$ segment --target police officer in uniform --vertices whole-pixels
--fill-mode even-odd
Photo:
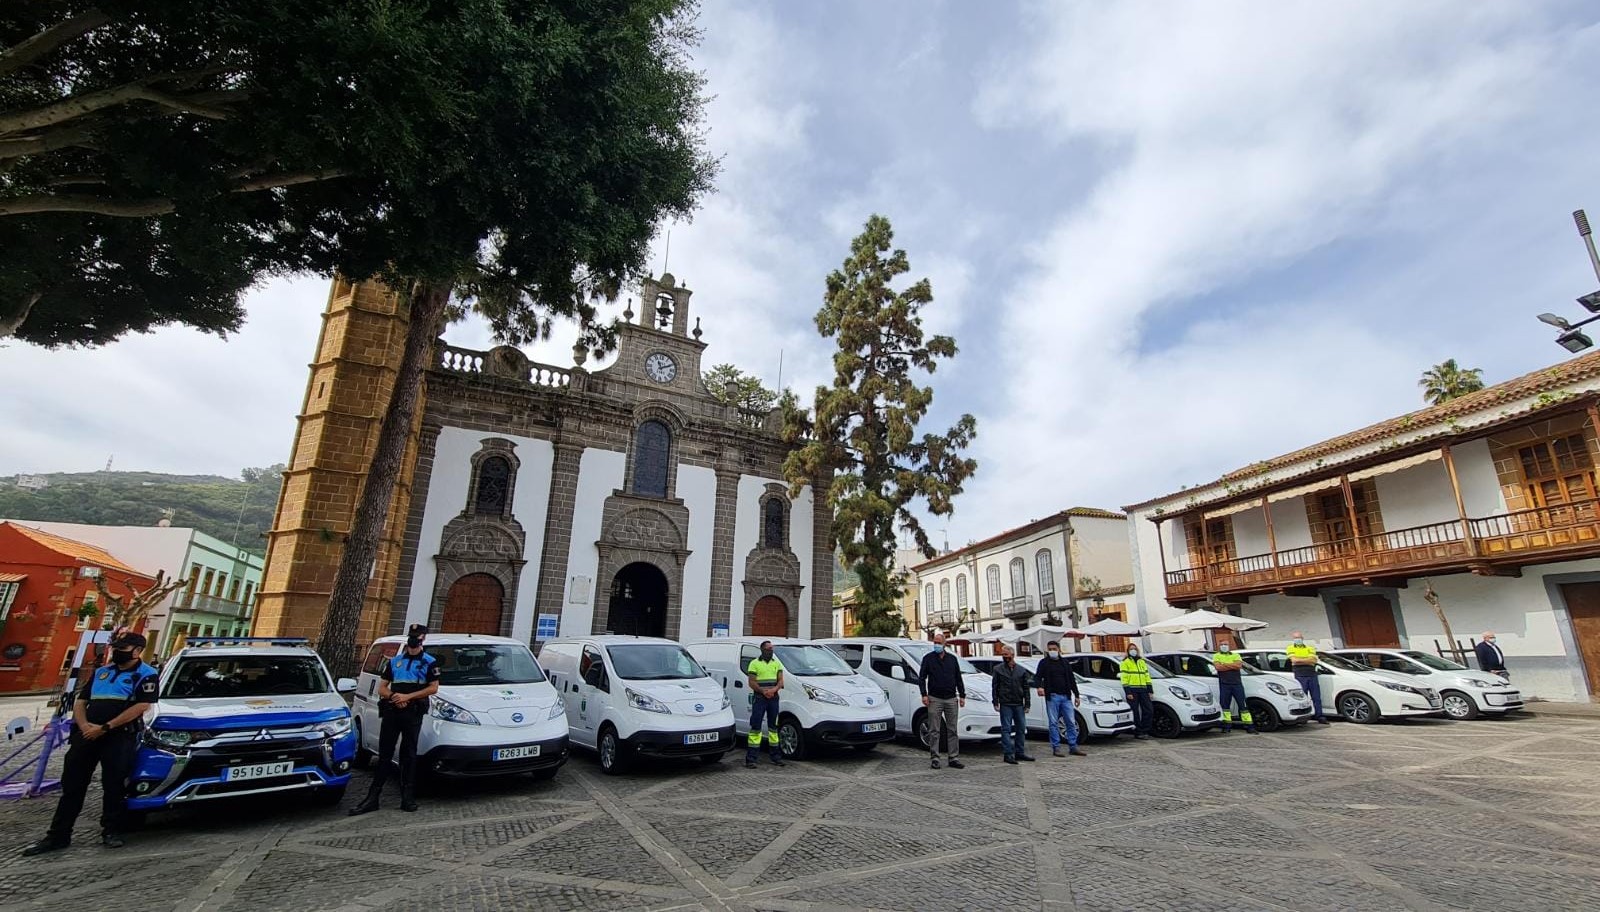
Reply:
[[[436,660],[422,649],[428,628],[420,623],[410,627],[404,649],[385,663],[379,687],[380,708],[379,756],[372,783],[365,798],[348,812],[351,817],[378,809],[381,792],[389,774],[389,766],[399,746],[398,762],[401,788],[401,811],[417,811],[415,796],[415,761],[421,726],[427,717],[430,697],[438,691],[439,673]]]
[[[762,740],[762,726],[765,721],[767,728],[766,738],[770,748],[771,763],[777,766],[784,766],[777,727],[779,718],[779,693],[784,685],[784,668],[775,657],[771,640],[760,643],[760,657],[751,661],[747,669],[747,681],[752,697],[752,708],[747,739],[746,768],[755,768]]]
[[[67,848],[96,766],[100,767],[103,795],[100,823],[102,846],[120,849],[124,844],[121,834],[126,822],[126,786],[135,761],[143,715],[157,699],[158,671],[141,660],[147,639],[139,633],[122,633],[113,641],[109,664],[98,668],[76,692],[72,704],[73,722],[61,777],[61,794],[47,837],[27,847],[22,854],[30,856]]]

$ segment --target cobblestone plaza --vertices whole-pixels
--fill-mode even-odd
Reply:
[[[297,801],[222,805],[158,815],[121,850],[104,850],[94,838],[94,792],[71,850],[37,860],[16,853],[44,831],[54,797],[1,803],[0,908],[82,910],[112,904],[142,910],[703,910],[1180,910],[1593,908],[1600,891],[1600,720],[1525,715],[1510,720],[1315,727],[1260,736],[1207,734],[1173,741],[1090,743],[1088,758],[1055,759],[1036,741],[1037,763],[1006,767],[994,747],[969,749],[967,770],[929,770],[924,755],[904,744],[751,771],[731,759],[720,765],[668,764],[609,779],[582,753],[548,784],[525,779],[444,784],[424,793],[418,814],[401,814],[391,793],[383,811],[357,818]],[[358,778],[345,805],[366,790]]]

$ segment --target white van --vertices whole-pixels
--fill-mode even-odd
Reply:
[[[926,709],[922,704],[918,679],[922,660],[933,648],[933,643],[906,638],[857,638],[832,638],[818,641],[834,651],[849,666],[883,688],[888,695],[895,715],[896,725],[902,734],[911,734],[925,747],[930,741]],[[967,740],[995,740],[999,738],[1000,718],[992,703],[992,680],[974,667],[964,658],[957,655],[967,693],[966,704],[959,712],[960,738]]]
[[[848,745],[864,751],[893,738],[897,732],[894,713],[885,690],[845,664],[833,651],[817,642],[799,639],[749,637],[717,638],[685,643],[685,647],[722,686],[733,707],[737,734],[747,735],[753,697],[747,684],[749,662],[759,657],[759,644],[770,639],[776,658],[784,667],[784,687],[780,695],[779,743],[784,756],[799,760],[823,747]]]
[[[681,645],[668,639],[622,635],[597,635],[545,641],[539,655],[565,705],[571,740],[576,744],[596,751],[602,771],[611,774],[621,773],[635,755],[666,757],[697,757],[707,763],[717,763],[736,744],[732,706],[722,689]]]
[[[564,706],[526,644],[511,638],[470,634],[429,633],[423,650],[438,662],[440,685],[420,734],[417,754],[419,769],[446,776],[478,776],[530,772],[537,779],[550,779],[568,758],[568,732]],[[377,754],[380,727],[378,685],[386,660],[400,652],[407,637],[390,635],[372,643],[363,662],[353,706],[358,744],[357,765],[367,765]]]

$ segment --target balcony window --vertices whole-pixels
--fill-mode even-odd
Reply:
[[[956,603],[958,611],[965,611],[968,606],[967,578],[964,574],[958,574],[956,581]]]
[[[924,588],[924,593],[923,602],[924,610],[931,612],[935,603],[935,598],[934,587],[932,583],[927,583]]]
[[[1582,434],[1573,434],[1518,448],[1518,460],[1530,504],[1537,508],[1554,507],[1591,499],[1595,496],[1592,458]]]
[[[1054,594],[1053,569],[1052,554],[1047,550],[1042,549],[1036,553],[1037,570],[1039,591],[1041,595],[1050,595]]]
[[[1186,517],[1185,529],[1191,566],[1199,566],[1222,563],[1233,559],[1236,555],[1231,518],[1226,517],[1204,520],[1203,531],[1200,517]]]
[[[940,611],[946,614],[950,613],[951,605],[951,588],[949,580],[940,580],[939,587],[939,603]]]
[[[1026,583],[1026,572],[1025,563],[1022,558],[1014,558],[1010,563],[1010,575],[1011,593],[1013,597],[1020,597],[1026,595],[1027,590]]]
[[[1001,590],[1001,574],[998,565],[991,564],[986,569],[986,583],[988,591],[988,602],[992,615],[998,614],[1003,598]]]

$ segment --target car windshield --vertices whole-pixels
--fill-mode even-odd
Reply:
[[[332,689],[321,663],[314,656],[277,656],[255,655],[215,656],[199,655],[182,658],[165,682],[161,697],[182,699],[257,697],[330,693]]]
[[[924,657],[934,650],[931,644],[910,643],[902,646],[903,651],[912,659],[914,665],[919,667]],[[981,673],[970,661],[952,652],[958,660],[958,666],[962,674]]]
[[[1371,667],[1347,657],[1323,653],[1318,656],[1320,662],[1333,668],[1348,671],[1372,671]]]
[[[1442,671],[1462,671],[1469,670],[1466,666],[1460,665],[1445,659],[1419,651],[1407,650],[1401,654],[1432,669]]]
[[[451,645],[441,644],[427,647],[427,652],[437,660],[440,673],[440,684],[446,686],[496,685],[537,683],[545,680],[544,674],[527,647],[520,644],[469,644]]]
[[[690,655],[678,645],[669,643],[651,644],[646,643],[611,646],[606,648],[618,677],[628,680],[669,680],[705,677],[706,673]]]
[[[806,644],[802,645],[775,645],[774,653],[786,671],[795,675],[816,676],[848,676],[856,673],[831,650],[821,645]]]

